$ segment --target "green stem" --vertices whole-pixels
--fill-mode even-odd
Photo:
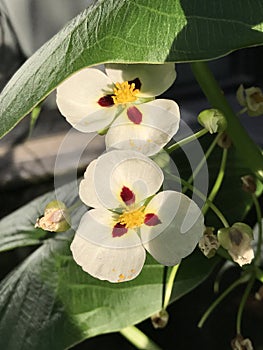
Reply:
[[[204,128],[194,134],[187,137],[168,147],[167,148],[165,147],[166,152],[169,154],[171,153],[180,147],[181,147],[186,144],[191,142],[208,133],[208,130]]]
[[[174,266],[173,267],[169,276],[168,281],[166,285],[165,295],[164,299],[163,308],[165,310],[169,304],[170,299],[173,287],[174,281],[175,278],[179,267],[179,264]]]
[[[204,164],[207,160],[211,154],[215,147],[219,138],[220,138],[221,134],[219,133],[214,139],[212,143],[210,145],[201,161],[193,172],[193,173],[189,178],[187,181],[188,183],[192,183],[195,177],[199,172],[202,168]],[[184,189],[183,187],[182,191],[184,194],[187,189],[187,186],[184,186]]]
[[[227,149],[223,149],[223,152],[220,166],[217,178],[211,191],[208,197],[209,202],[213,202],[215,197],[217,194],[220,188],[224,177],[227,159]],[[207,211],[209,207],[210,206],[206,203],[202,211],[204,215]]]
[[[146,335],[140,330],[134,326],[131,326],[120,330],[120,333],[138,349],[151,350],[161,350],[161,348],[156,344]]]
[[[201,61],[191,63],[192,70],[202,90],[213,107],[219,109],[224,115],[228,124],[227,131],[240,156],[248,167],[262,180],[263,178],[263,158],[260,150],[249,136],[243,127],[224,96],[218,83],[215,79],[207,64]]]
[[[239,285],[245,282],[246,282],[247,279],[244,278],[244,276],[242,276],[234,282],[217,298],[210,306],[199,321],[198,326],[200,328],[202,328],[207,319],[213,311],[227,295]]]
[[[236,324],[236,328],[237,334],[241,334],[241,327],[242,317],[245,305],[252,288],[255,280],[255,275],[251,276],[250,280],[246,287],[245,291],[242,297],[238,310]]]
[[[257,216],[258,230],[258,239],[256,252],[255,256],[255,260],[254,260],[256,265],[260,265],[261,255],[262,237],[262,214],[261,209],[257,196],[254,194],[252,194],[253,201],[255,206]]]

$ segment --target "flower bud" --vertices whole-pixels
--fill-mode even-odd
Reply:
[[[231,342],[231,346],[233,350],[252,350],[254,349],[252,344],[249,338],[244,339],[242,335],[238,334]]]
[[[227,228],[223,228],[218,231],[218,238],[219,242],[223,248],[227,250],[232,259],[241,266],[251,263],[254,257],[254,253],[251,246],[251,242],[253,238],[253,232],[251,228],[247,225],[243,223],[236,223],[231,227]]]
[[[214,228],[210,227],[207,227],[204,232],[204,233],[199,242],[199,247],[203,254],[208,258],[212,258],[216,253],[220,245],[218,241],[217,237],[214,233],[213,235]]]
[[[223,132],[220,136],[217,142],[217,143],[221,148],[228,149],[231,147],[232,143],[231,139],[230,138],[226,132]]]
[[[240,105],[245,107],[247,108],[247,112],[249,116],[259,116],[263,114],[263,95],[262,90],[258,87],[252,87],[245,89],[244,89],[243,85],[240,85],[237,91],[236,96],[238,101]]]
[[[167,324],[169,319],[169,315],[167,311],[163,309],[162,310],[151,316],[151,318],[152,324],[155,329],[162,328],[164,328]]]
[[[247,175],[242,177],[241,178],[242,184],[242,188],[244,191],[252,194],[256,192],[257,188],[257,186],[255,178],[251,175]]]
[[[214,133],[221,132],[225,131],[227,127],[227,122],[224,116],[219,110],[215,109],[209,109],[201,112],[198,116],[198,122],[212,134]]]
[[[260,287],[256,293],[255,294],[255,299],[259,301],[263,301],[263,286],[260,286]]]
[[[54,201],[50,202],[45,208],[43,216],[37,219],[35,226],[37,228],[41,228],[44,230],[52,232],[63,232],[69,229],[70,228],[69,219],[69,214],[67,208],[63,202],[54,200]]]

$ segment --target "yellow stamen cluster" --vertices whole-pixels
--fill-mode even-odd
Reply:
[[[144,222],[145,216],[144,212],[145,206],[140,207],[140,208],[133,211],[126,211],[122,213],[119,217],[119,223],[126,226],[127,229],[141,226]]]
[[[112,97],[114,104],[121,104],[125,103],[132,102],[136,101],[137,97],[135,96],[139,93],[139,89],[135,89],[135,83],[129,84],[128,81],[126,81],[121,83],[116,83],[115,86],[114,90],[114,94]]]

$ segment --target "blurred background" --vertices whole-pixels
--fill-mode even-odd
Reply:
[[[54,102],[52,95],[43,105],[40,115],[29,138],[30,116],[26,117],[20,124],[0,141],[0,218],[41,194],[53,189],[54,185],[53,176],[55,161],[61,143],[71,128],[64,118],[59,115]],[[86,0],[0,0],[0,90],[4,88],[5,84],[26,59],[55,34],[72,18],[94,2]],[[197,329],[198,320],[214,298],[212,289],[213,275],[209,280],[169,308],[170,322],[164,330],[153,330],[150,320],[144,322],[139,326],[164,349],[192,350],[197,349],[230,349],[229,342],[234,336],[236,310],[241,296],[242,288],[225,300],[221,307],[213,314],[202,330]],[[263,55],[262,46],[238,51],[210,63],[211,68],[218,79],[230,103],[236,110],[240,109],[235,98],[236,89],[242,83],[247,87],[254,85],[263,87],[262,81],[263,75],[262,65]],[[188,64],[178,64],[176,68],[178,76],[173,86],[165,93],[165,97],[175,99],[181,108],[182,118],[193,130],[197,130],[196,116],[203,109],[209,106],[194,79]],[[253,339],[257,350],[263,349],[262,323],[263,319],[263,304],[251,298],[245,311],[244,320],[245,335]],[[74,347],[75,350],[94,349],[133,349],[133,346],[118,334],[98,336]],[[78,153],[77,146],[87,135],[72,131],[72,141],[65,151],[65,165],[61,171],[61,177],[66,181],[74,160],[74,155]],[[0,274],[2,278],[29,253],[31,249],[20,249],[0,255],[1,268]],[[84,169],[90,161],[98,156],[104,149],[103,137],[92,135],[88,150],[79,163],[79,175],[83,174]],[[263,146],[263,117],[251,118],[242,115],[241,121],[257,144]],[[231,281],[237,272],[233,267],[224,277],[223,286]]]

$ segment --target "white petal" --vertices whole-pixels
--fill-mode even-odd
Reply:
[[[96,191],[100,202],[107,208],[116,208],[125,205],[120,195],[123,187],[126,187],[134,193],[135,197],[135,202],[137,203],[156,193],[162,184],[163,180],[163,174],[159,166],[147,157],[138,152],[132,151],[118,151],[111,151],[99,157],[96,166],[94,173],[94,182]]]
[[[161,223],[155,226],[151,226],[143,225],[141,228],[141,237],[144,246],[151,255],[159,262],[167,266],[179,264],[180,260],[188,255],[193,251],[202,235],[204,230],[204,219],[200,209],[190,198],[181,193],[173,191],[165,191],[158,194],[150,201],[145,210],[146,213],[153,213],[157,215]]]
[[[67,121],[73,125],[78,130],[86,132],[97,131],[107,126],[112,120],[116,112],[116,106],[108,107],[101,107],[98,103],[99,99],[108,93],[112,93],[113,89],[112,81],[103,73],[99,70],[91,68],[86,68],[74,74],[57,87],[57,105],[62,115],[66,117]]]
[[[94,173],[95,167],[97,163],[97,159],[94,159],[88,166],[84,174],[84,178],[80,183],[79,190],[79,194],[80,198],[86,205],[90,207],[97,208],[103,207],[99,199],[95,190],[94,183]]]
[[[145,97],[155,96],[159,95],[165,91],[171,86],[174,81],[176,77],[176,72],[173,63],[167,63],[163,64],[109,64],[105,65],[106,72],[112,81],[115,82],[131,81],[139,77],[141,83],[140,96]]]
[[[105,140],[107,149],[111,148],[120,149],[130,149],[138,151],[149,156],[157,153],[164,147],[178,130],[180,121],[180,113],[178,105],[173,100],[167,100],[159,99],[147,103],[134,106],[133,108],[137,108],[142,114],[142,121],[140,124],[136,124],[129,120],[127,112],[127,109],[117,118],[111,126],[106,136]]]
[[[112,237],[112,213],[106,210],[100,209],[96,209],[88,211],[82,218],[80,224],[72,243],[71,248],[74,260],[87,272],[93,276],[100,279],[112,282],[120,282],[130,280],[136,277],[140,272],[143,266],[145,259],[145,251],[137,234],[132,229],[120,237]]]

